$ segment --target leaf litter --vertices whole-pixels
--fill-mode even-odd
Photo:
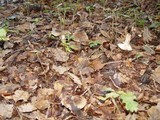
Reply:
[[[160,83],[159,79],[160,75],[159,65],[160,61],[159,48],[159,34],[158,3],[150,0],[146,2],[134,1],[99,1],[95,0],[79,1],[69,0],[62,2],[57,0],[53,1],[47,1],[43,0],[36,3],[31,1],[25,2],[16,1],[18,3],[11,2],[7,4],[4,3],[0,10],[1,15],[0,30],[0,93],[1,97],[0,112],[1,119],[24,119],[28,120],[32,119],[45,120],[66,120],[70,119],[79,120],[84,120],[91,119],[96,120],[119,119],[159,119]]]

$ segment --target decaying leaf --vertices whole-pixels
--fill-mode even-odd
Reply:
[[[37,108],[40,110],[44,110],[50,106],[50,102],[48,100],[44,100],[43,99],[36,101],[35,106]]]
[[[92,65],[95,70],[99,70],[103,68],[105,64],[103,64],[98,60],[94,60],[93,62],[92,60]]]
[[[53,69],[60,74],[64,74],[65,72],[69,70],[69,68],[68,67],[60,66],[53,65],[52,68]]]
[[[12,117],[13,109],[13,105],[12,104],[8,104],[0,103],[0,116],[4,117],[5,118],[11,118]]]
[[[151,48],[152,47],[148,45],[144,45],[143,48],[144,50],[150,54],[155,54],[155,51]]]
[[[27,22],[25,23],[24,23],[20,25],[17,26],[17,29],[22,32],[25,32],[27,30],[31,30],[31,23]]]
[[[40,88],[42,89],[38,89],[38,97],[37,95],[38,99],[48,99],[50,95],[51,96],[54,92],[54,90],[50,88],[42,88],[44,89]]]
[[[27,102],[29,97],[30,97],[30,94],[26,91],[20,90],[16,90],[14,95],[12,97],[15,102],[19,101],[20,100],[24,100],[22,101]]]
[[[51,117],[47,118],[45,114],[43,114],[39,111],[34,111],[32,117],[33,119],[40,120],[55,120],[54,117]]]
[[[79,77],[78,77],[72,73],[68,72],[67,73],[69,76],[73,81],[75,83],[79,85],[82,85],[82,83]]]
[[[54,88],[56,91],[56,95],[59,96],[60,96],[61,93],[64,86],[63,84],[58,81],[57,80],[54,84]]]
[[[9,83],[5,85],[0,84],[0,95],[9,95],[13,93],[15,89],[19,88],[20,86],[17,84]]]
[[[125,84],[129,82],[130,78],[125,75],[121,73],[115,73],[113,76],[113,81],[115,84],[116,85],[120,87],[121,87]]]
[[[160,66],[158,66],[153,72],[151,76],[152,79],[156,81],[156,82],[160,84]]]
[[[159,120],[160,118],[160,114],[159,116],[160,110],[160,102],[156,105],[158,106],[152,106],[147,112],[149,116],[149,120]]]
[[[51,35],[52,35],[56,37],[61,35],[61,32],[54,28],[52,28]]]
[[[156,46],[156,50],[155,48],[156,51],[160,51],[160,45]]]
[[[65,52],[62,50],[58,48],[57,49],[53,49],[54,57],[54,58],[56,61],[65,62],[69,59],[69,55]]]
[[[85,45],[85,44],[89,42],[88,36],[87,36],[86,32],[82,31],[76,31],[74,34],[73,32],[74,40],[81,43]]]
[[[82,96],[77,95],[75,96],[67,96],[63,97],[61,101],[62,105],[63,105],[67,108],[73,111],[75,110],[73,109],[80,109],[84,108],[87,103],[87,100]]]
[[[32,103],[26,103],[24,104],[23,104],[19,106],[18,105],[18,110],[21,112],[31,112],[37,109]]]
[[[148,27],[144,27],[143,36],[143,41],[148,43],[148,42],[152,41],[152,35],[149,30]]]
[[[28,81],[29,87],[30,89],[35,90],[38,86],[37,87],[38,81],[38,79],[33,79]]]

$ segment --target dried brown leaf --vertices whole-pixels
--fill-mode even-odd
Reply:
[[[160,110],[160,103],[158,103],[157,106],[152,106],[147,112],[149,115],[149,120],[159,120],[160,118],[160,114],[159,116]]]
[[[63,84],[58,81],[57,80],[54,84],[54,88],[56,91],[55,95],[56,94],[57,96],[61,96],[60,95],[64,86]]]
[[[99,70],[103,68],[105,64],[102,64],[99,60],[95,60],[93,61],[92,62],[92,66],[95,70]]]
[[[79,85],[82,85],[82,83],[79,77],[78,78],[75,74],[68,72],[67,73],[69,76],[73,81],[75,83]]]
[[[143,36],[143,41],[148,43],[148,42],[152,41],[152,35],[147,27],[144,27]]]
[[[13,105],[12,104],[8,104],[0,103],[0,116],[4,117],[5,118],[11,118],[12,117],[13,109]]]
[[[3,85],[1,83],[0,88],[0,95],[9,95],[13,93],[15,89],[19,88],[20,86],[18,84],[8,83],[9,84]]]
[[[42,88],[44,89],[40,88],[38,91],[38,97],[37,95],[38,98],[36,99],[48,99],[50,95],[53,95],[54,94],[54,90],[50,88]]]
[[[30,94],[26,91],[20,90],[16,90],[14,95],[12,97],[15,102],[19,101],[20,100],[24,100],[22,101],[27,102],[29,97],[30,97]]]
[[[31,112],[37,109],[32,103],[26,103],[24,104],[23,104],[19,106],[18,105],[18,110],[21,112]]]
[[[56,61],[65,62],[69,59],[69,55],[64,51],[58,48],[57,49],[53,49],[54,57],[54,58]]]
[[[85,45],[89,42],[89,39],[87,33],[84,31],[76,31],[74,34],[73,32],[74,40],[81,43]]]
[[[77,95],[75,96],[67,96],[63,97],[61,101],[62,105],[71,110],[72,111],[74,111],[74,109],[80,109],[84,108],[87,103],[87,100],[82,96]]]
[[[16,27],[19,31],[24,32],[27,30],[30,30],[31,28],[31,23],[27,22],[24,23],[20,25],[19,25]]]
[[[69,67],[59,66],[53,65],[52,68],[53,69],[60,74],[64,74],[65,72],[69,70]]]
[[[156,82],[160,84],[160,66],[158,66],[153,72],[151,76],[152,79],[156,81]]]
[[[42,100],[38,100],[35,104],[35,107],[39,109],[40,110],[44,110],[50,106],[50,102],[47,100],[40,99]]]
[[[113,81],[116,86],[121,87],[125,84],[129,82],[130,78],[125,75],[121,73],[115,73],[113,76]]]

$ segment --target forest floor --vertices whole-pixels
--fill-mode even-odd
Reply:
[[[160,29],[160,2],[155,0],[141,1],[135,0],[131,1],[123,0],[100,0],[97,3],[96,0],[78,1],[71,0],[65,1],[55,0],[51,2],[43,0],[36,3],[22,2],[24,3],[11,3],[0,7],[0,102],[0,119],[3,120],[114,120],[160,120]]]

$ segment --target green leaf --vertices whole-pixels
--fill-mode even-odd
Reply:
[[[93,48],[91,47],[95,47],[102,44],[100,43],[102,42],[96,41],[91,41],[89,44],[90,47]]]
[[[7,36],[7,32],[4,28],[0,28],[0,41],[3,40],[1,41],[5,40],[9,40],[9,38]]]
[[[112,88],[104,88],[103,91],[105,92],[109,92],[104,95],[106,96],[101,96],[97,97],[98,99],[104,101],[110,98],[115,98],[119,97],[119,93],[118,95]]]
[[[105,96],[98,96],[97,98],[100,100],[104,101],[110,98],[116,98],[120,95],[115,92],[112,92],[110,93],[105,94]]]
[[[126,92],[126,93],[122,91],[119,91],[118,93],[120,97],[121,98],[123,103],[125,103],[125,106],[126,110],[133,112],[137,112],[138,108],[138,103],[135,101],[133,100],[137,98],[136,97],[132,92]]]
[[[160,26],[160,22],[154,21],[156,22],[154,22],[148,27],[151,28],[158,28]]]

